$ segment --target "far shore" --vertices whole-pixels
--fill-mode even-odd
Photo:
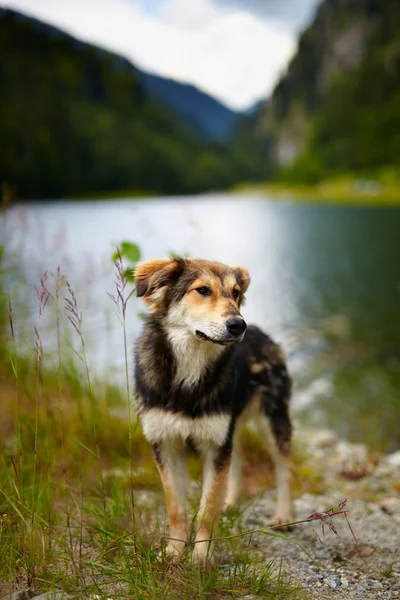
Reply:
[[[280,182],[266,182],[242,184],[234,187],[233,192],[238,194],[255,193],[281,201],[292,201],[300,203],[330,204],[343,205],[385,206],[400,207],[400,183],[383,184],[378,181],[365,179],[346,179],[328,180],[313,184],[300,184]]]
[[[147,200],[172,197],[200,197],[215,193],[220,194],[233,194],[237,195],[254,194],[279,202],[293,202],[301,204],[321,204],[371,206],[385,206],[400,207],[400,180],[381,181],[377,179],[366,179],[347,176],[327,180],[312,184],[291,183],[282,181],[244,182],[225,190],[211,190],[200,192],[189,192],[165,193],[148,190],[129,189],[96,191],[83,193],[78,195],[47,199],[40,199],[16,198],[9,194],[4,194],[0,201],[0,206],[4,211],[7,207],[17,204],[40,202],[58,202],[67,201],[79,202],[125,200]]]

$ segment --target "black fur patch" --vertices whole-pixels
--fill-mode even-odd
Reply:
[[[181,413],[194,419],[207,415],[225,413],[232,415],[231,428],[224,446],[226,452],[222,452],[221,459],[230,452],[235,421],[251,398],[257,391],[261,394],[263,410],[270,420],[279,447],[283,453],[289,449],[292,430],[288,411],[291,386],[291,381],[280,349],[268,336],[255,326],[249,326],[242,343],[227,347],[213,365],[205,371],[204,375],[193,388],[188,389],[174,382],[176,367],[171,347],[162,325],[164,316],[156,311],[150,315],[136,348],[136,364],[135,369],[136,389],[140,409],[161,408],[166,411]],[[180,290],[172,290],[170,302],[178,301]]]

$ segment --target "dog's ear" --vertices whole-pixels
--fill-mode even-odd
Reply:
[[[243,294],[246,292],[249,286],[250,282],[250,277],[249,272],[247,268],[241,265],[237,265],[232,267],[236,277],[238,285],[239,285]]]
[[[137,265],[135,270],[136,290],[137,297],[143,297],[144,302],[154,309],[159,308],[164,299],[167,285],[177,274],[180,266],[179,261],[172,259],[155,259],[143,262]]]

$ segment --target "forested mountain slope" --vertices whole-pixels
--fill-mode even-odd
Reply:
[[[167,106],[162,105],[145,87],[136,68],[124,58],[79,41],[55,28],[11,10],[0,9],[0,182],[13,189],[16,196],[22,198],[54,198],[90,192],[127,189],[158,193],[192,192],[226,187],[247,176],[247,168],[238,152],[232,153],[222,144],[205,139]]]
[[[224,141],[229,139],[234,130],[235,126],[241,119],[241,114],[233,111],[212,97],[192,85],[181,83],[170,79],[139,71],[139,77],[145,90],[150,96],[176,111],[193,131],[197,132],[210,140],[219,140]]]
[[[286,73],[278,83],[268,104],[261,110],[258,125],[262,130],[268,149],[267,162],[282,165],[293,165],[289,171],[295,178],[312,180],[329,173],[347,170],[365,170],[400,165],[400,2],[396,0],[324,0],[317,11],[314,22],[300,37],[297,52],[289,65]]]

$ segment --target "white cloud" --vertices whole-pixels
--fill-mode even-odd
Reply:
[[[238,8],[229,12],[208,0],[164,0],[156,12],[145,11],[136,0],[8,0],[6,6],[27,13],[61,28],[77,37],[126,56],[142,69],[182,81],[193,83],[234,108],[243,108],[269,93],[279,74],[284,68],[294,49],[295,41],[292,32],[273,22],[268,22]]]
[[[313,15],[314,11],[320,0],[226,0],[212,0],[212,2],[229,10],[239,7],[260,17],[267,19],[273,17],[278,18],[297,29],[304,27]]]

